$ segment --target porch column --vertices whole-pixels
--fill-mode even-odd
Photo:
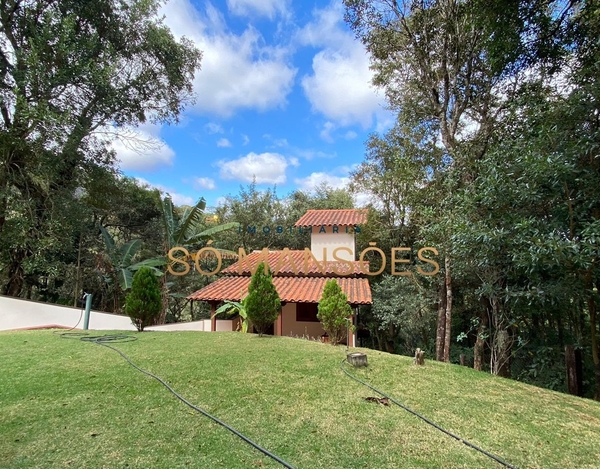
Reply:
[[[283,331],[282,324],[282,311],[284,310],[281,310],[276,320],[275,327],[275,331],[274,331],[276,336],[282,336],[282,329]]]
[[[355,331],[351,331],[349,332],[347,342],[348,340],[348,347],[355,347],[356,341]],[[351,317],[351,323],[352,325],[356,326],[356,321],[358,309],[358,307],[354,307],[355,315],[354,313]]]
[[[211,313],[210,311],[211,319],[211,332],[215,332],[216,330],[216,303],[212,302],[210,303],[211,307]]]

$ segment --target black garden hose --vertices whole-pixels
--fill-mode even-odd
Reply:
[[[438,430],[490,458],[507,468],[512,469],[517,469],[516,467],[503,460],[497,456],[488,452],[464,439],[454,434],[422,415],[397,401],[393,398],[371,385],[353,375],[343,367],[344,363],[348,360],[344,359],[340,364],[340,367],[343,372],[352,379],[365,386],[392,402],[398,406],[421,419]]]
[[[91,336],[86,333],[63,333],[60,337],[77,339],[106,347],[116,352],[132,366],[140,372],[158,381],[172,393],[176,397],[189,407],[207,417],[228,430],[265,455],[274,460],[286,468],[291,469],[295,468],[266,449],[262,447],[235,429],[203,409],[191,403],[178,393],[168,384],[164,380],[148,371],[141,368],[122,352],[118,349],[109,344],[135,341],[137,338],[132,336],[123,334]]]

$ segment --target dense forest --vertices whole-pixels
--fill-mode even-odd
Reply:
[[[600,399],[600,361],[598,335],[600,207],[600,9],[597,1],[509,0],[489,2],[483,0],[395,1],[345,0],[347,22],[371,55],[376,85],[382,88],[396,117],[395,125],[383,134],[373,134],[365,144],[365,161],[352,172],[350,185],[344,188],[320,187],[312,193],[298,191],[281,196],[252,184],[227,197],[221,206],[208,210],[201,199],[194,207],[175,207],[168,196],[125,177],[115,167],[108,137],[121,128],[147,121],[177,122],[185,106],[193,101],[191,82],[201,62],[201,53],[185,40],[177,41],[155,16],[157,5],[152,2],[132,2],[133,8],[118,10],[110,0],[53,2],[4,2],[0,17],[0,285],[2,294],[77,306],[84,291],[94,295],[94,308],[120,313],[135,270],[150,266],[160,278],[163,295],[163,322],[202,318],[206,311],[190,311],[184,296],[212,279],[202,275],[165,276],[168,249],[185,245],[191,253],[210,244],[225,253],[256,249],[304,248],[310,238],[297,230],[261,230],[262,226],[290,228],[307,209],[355,207],[353,195],[368,196],[369,219],[357,237],[359,251],[373,241],[385,252],[397,247],[436,247],[441,270],[436,276],[395,276],[384,274],[370,278],[374,305],[360,310],[358,334],[363,345],[395,353],[411,354],[417,346],[439,360],[458,363],[460,355],[474,368],[566,392],[565,346],[571,346],[583,356],[583,395]]]

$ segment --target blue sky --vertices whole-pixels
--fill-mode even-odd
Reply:
[[[203,53],[202,66],[194,81],[196,104],[188,107],[177,126],[144,125],[125,133],[126,137],[113,142],[123,173],[171,194],[176,204],[191,203],[203,196],[210,206],[216,206],[225,195],[238,193],[241,185],[246,185],[255,177],[259,189],[276,186],[278,195],[282,197],[298,188],[309,190],[324,180],[334,187],[343,186],[347,181],[349,171],[364,159],[364,143],[369,133],[388,129],[393,116],[385,108],[383,92],[372,88],[368,56],[343,21],[344,10],[341,1],[296,2],[276,0],[227,0],[210,2],[199,0],[171,0],[160,10],[174,35],[191,39]]]

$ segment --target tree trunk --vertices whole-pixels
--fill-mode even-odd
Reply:
[[[488,312],[484,311],[481,318],[479,325],[478,325],[476,342],[474,348],[474,369],[482,372],[482,366],[484,358],[485,345],[485,341],[482,337],[484,333],[488,323],[488,318],[487,313]]]
[[[395,329],[393,324],[390,324],[388,330],[387,336],[385,342],[386,351],[391,354],[395,354],[395,339],[394,341],[395,333]]]
[[[450,362],[450,353],[451,331],[451,322],[452,302],[453,298],[452,293],[452,286],[450,268],[450,260],[448,256],[445,256],[445,277],[446,299],[445,324],[444,358],[444,362]]]
[[[438,304],[437,329],[436,330],[436,361],[444,361],[445,330],[446,318],[446,295],[445,280],[441,286],[439,293]]]
[[[507,329],[504,328],[497,332],[494,346],[495,348],[495,362],[493,366],[493,370],[494,374],[504,377],[510,377],[510,360],[511,338]]]
[[[567,376],[567,383],[568,393],[573,395],[582,396],[582,363],[581,350],[575,350],[574,345],[567,345],[565,348],[565,357]]]
[[[593,296],[588,297],[588,306],[590,318],[591,334],[591,343],[596,385],[595,389],[594,398],[596,401],[600,401],[600,357],[597,338],[596,314],[597,312],[595,302]]]
[[[8,268],[8,282],[5,287],[4,292],[5,295],[15,297],[19,297],[22,291],[24,284],[24,275],[23,262],[27,256],[26,250],[19,248],[12,251],[10,255],[11,259]]]
[[[162,303],[161,312],[156,321],[156,325],[165,324],[166,319],[166,315],[168,308],[168,288],[166,284],[166,273],[160,278],[161,297]]]

